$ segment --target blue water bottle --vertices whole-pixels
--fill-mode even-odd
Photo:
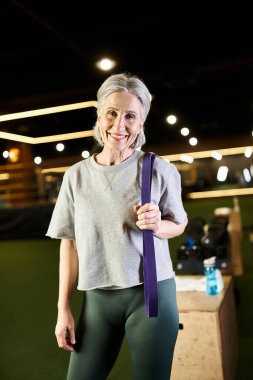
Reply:
[[[215,256],[212,257],[204,260],[203,263],[204,267],[204,271],[206,278],[206,291],[208,295],[217,295],[218,293],[218,286],[216,274],[216,266],[215,262],[216,258]]]

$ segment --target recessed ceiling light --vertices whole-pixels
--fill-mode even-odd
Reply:
[[[178,118],[174,115],[169,115],[166,119],[168,123],[172,125],[176,123],[177,119]]]
[[[117,63],[109,58],[104,58],[102,59],[96,63],[96,65],[99,69],[104,71],[108,71],[114,68],[116,64]]]

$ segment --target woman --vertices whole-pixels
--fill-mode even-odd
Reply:
[[[182,234],[187,224],[187,217],[182,204],[180,177],[176,167],[157,156],[154,163],[152,183],[152,203],[140,205],[140,178],[143,154],[140,147],[145,143],[144,124],[150,109],[150,94],[145,84],[138,77],[127,74],[115,74],[107,78],[98,90],[97,121],[94,128],[94,136],[102,148],[99,153],[74,165],[66,171],[47,234],[49,237],[61,239],[60,252],[60,269],[58,311],[58,317],[55,331],[59,347],[71,352],[67,380],[98,380],[106,378],[115,362],[125,334],[129,345],[135,380],[169,380],[173,354],[178,331],[178,314],[176,298],[174,274],[168,248],[168,239]],[[147,318],[144,304],[142,258],[142,233],[144,229],[152,230],[155,244],[159,303],[159,315],[155,318]],[[76,332],[70,304],[72,290],[78,277],[78,289],[84,292],[84,300]]]

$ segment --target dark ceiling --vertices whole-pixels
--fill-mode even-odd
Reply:
[[[235,10],[233,19],[226,11],[226,21],[214,12],[215,16],[207,20],[208,8],[201,17],[190,18],[185,9],[184,17],[160,6],[159,2],[138,10],[133,3],[106,3],[102,9],[99,3],[95,3],[87,8],[87,2],[78,2],[8,0],[0,2],[1,23],[0,76],[1,87],[0,96],[0,114],[10,113],[96,99],[96,90],[109,73],[100,72],[95,66],[95,62],[104,56],[114,59],[118,63],[112,73],[127,71],[138,75],[144,80],[153,96],[152,107],[146,124],[147,146],[167,154],[182,151],[202,150],[208,147],[214,149],[222,147],[252,144],[253,113],[253,47],[251,25]],[[12,132],[30,136],[40,136],[92,129],[95,119],[95,108],[83,110],[0,123],[0,131]],[[93,149],[93,140],[85,138],[66,143],[66,154],[75,153],[82,148]],[[181,136],[179,131],[182,126],[188,126],[192,136],[198,137],[199,145],[193,148],[189,146],[187,138]],[[49,156],[56,152],[50,145],[41,144],[33,148],[37,153],[46,151]],[[166,122],[166,116],[171,112],[176,113],[178,120],[177,125],[170,127]],[[5,149],[7,141],[0,138],[0,150]]]

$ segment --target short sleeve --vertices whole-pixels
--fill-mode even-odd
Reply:
[[[74,206],[73,191],[71,183],[70,176],[67,170],[64,175],[61,187],[59,193],[52,215],[46,236],[53,238],[60,239],[66,239],[75,240],[74,223]]]
[[[159,205],[162,215],[162,219],[170,220],[178,224],[184,223],[187,217],[183,204],[182,199],[181,176],[174,164],[164,162],[162,170],[163,184],[162,194]]]

